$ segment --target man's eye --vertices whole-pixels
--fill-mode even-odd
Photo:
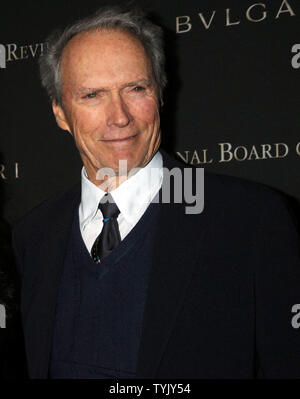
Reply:
[[[141,92],[145,90],[145,88],[141,86],[137,86],[133,88],[133,91],[137,92]]]
[[[92,99],[96,97],[98,95],[96,94],[98,93],[95,92],[87,94],[84,98]]]

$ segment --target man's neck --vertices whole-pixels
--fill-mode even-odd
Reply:
[[[97,180],[93,181],[91,180],[94,184],[104,191],[109,192],[110,192],[114,190],[118,187],[125,181],[128,179],[128,175],[123,175],[119,176],[109,177],[107,179],[101,180]]]

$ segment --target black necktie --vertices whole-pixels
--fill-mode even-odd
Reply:
[[[96,263],[100,263],[103,258],[109,254],[112,250],[118,246],[121,240],[117,219],[120,212],[117,206],[114,202],[111,194],[106,194],[100,202],[98,207],[101,211],[103,216],[103,227],[101,232],[96,239],[93,245],[91,250],[91,254],[93,259]]]

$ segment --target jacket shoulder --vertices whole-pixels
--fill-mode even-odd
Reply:
[[[274,188],[272,188],[262,183],[252,181],[243,178],[220,174],[209,171],[204,168],[204,209],[215,214],[227,214],[228,217],[232,217],[232,222],[243,215],[244,220],[252,224],[259,214],[264,216],[271,215],[278,215],[289,219],[292,225],[299,230],[299,202],[295,199]],[[197,169],[197,166],[189,165],[162,150],[164,165],[169,168],[177,167],[182,169],[187,168]]]
[[[24,234],[28,235],[34,232],[38,232],[41,225],[48,220],[54,219],[62,213],[70,204],[70,208],[73,203],[80,200],[80,194],[81,190],[80,183],[77,183],[76,185],[68,189],[63,192],[57,194],[44,201],[35,207],[23,217],[18,221],[16,223],[13,228],[13,236],[14,238]]]

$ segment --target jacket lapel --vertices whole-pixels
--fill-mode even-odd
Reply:
[[[160,208],[159,222],[156,234],[156,240],[153,258],[153,263],[149,278],[148,293],[145,307],[143,327],[138,358],[137,373],[137,378],[154,378],[162,356],[175,322],[176,317],[183,303],[185,294],[195,266],[202,267],[197,260],[202,247],[204,251],[204,235],[206,231],[207,219],[207,213],[204,212],[198,216],[185,214],[184,204],[169,203],[171,204],[159,204]],[[197,245],[194,239],[194,235],[195,217],[197,217],[197,231],[201,232],[197,237]],[[167,167],[171,166],[166,158],[164,153],[164,161],[167,161]]]

